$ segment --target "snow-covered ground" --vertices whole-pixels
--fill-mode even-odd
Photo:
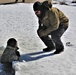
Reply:
[[[18,3],[16,4],[4,5],[0,5],[0,54],[2,53],[4,48],[6,45],[7,40],[12,37],[17,39],[18,40],[18,44],[20,48],[19,50],[21,54],[21,61],[19,62],[14,62],[13,66],[16,71],[16,74],[14,75],[76,75],[76,7],[74,6],[59,5],[59,4],[54,5],[52,6],[57,7],[61,10],[66,14],[70,21],[68,30],[66,31],[62,37],[62,40],[65,46],[65,49],[63,53],[57,55],[53,55],[53,52],[50,52],[44,53],[42,50],[45,46],[41,40],[39,38],[36,32],[36,31],[38,27],[37,18],[34,13],[32,6],[33,4],[22,3]],[[66,42],[70,42],[71,44],[70,46],[66,46]],[[1,65],[0,67],[1,69]]]

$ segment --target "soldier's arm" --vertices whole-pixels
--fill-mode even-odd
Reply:
[[[16,55],[15,51],[11,51],[10,61],[11,59],[11,61],[15,61],[19,60],[19,56]]]
[[[41,23],[40,20],[38,21],[39,25],[38,29],[42,28],[41,27]]]
[[[60,24],[59,18],[57,14],[53,12],[54,13],[49,13],[49,21],[50,25],[43,31],[43,36],[45,36],[49,34],[53,31],[57,30],[59,26],[59,22]]]

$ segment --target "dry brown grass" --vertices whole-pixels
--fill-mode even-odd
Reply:
[[[0,0],[0,3],[11,3],[17,1],[15,0]],[[25,0],[25,3],[32,3],[36,1],[39,1],[42,2],[46,0]],[[22,0],[18,0],[18,2],[22,2]]]

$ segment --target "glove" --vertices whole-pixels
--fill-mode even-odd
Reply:
[[[20,56],[20,52],[18,51],[16,51],[16,54],[19,58]]]

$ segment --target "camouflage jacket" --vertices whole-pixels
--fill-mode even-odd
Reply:
[[[16,54],[16,50],[18,49],[8,46],[7,46],[4,51],[1,57],[1,63],[3,63],[15,61],[19,59],[19,58]]]
[[[58,9],[54,7],[52,7],[52,8],[45,12],[45,13],[44,17],[39,18],[39,27],[41,35],[42,37],[44,33],[44,37],[45,36],[49,34],[53,31],[57,30],[61,24],[62,25],[69,27],[68,26],[69,20],[65,15],[63,12]]]

